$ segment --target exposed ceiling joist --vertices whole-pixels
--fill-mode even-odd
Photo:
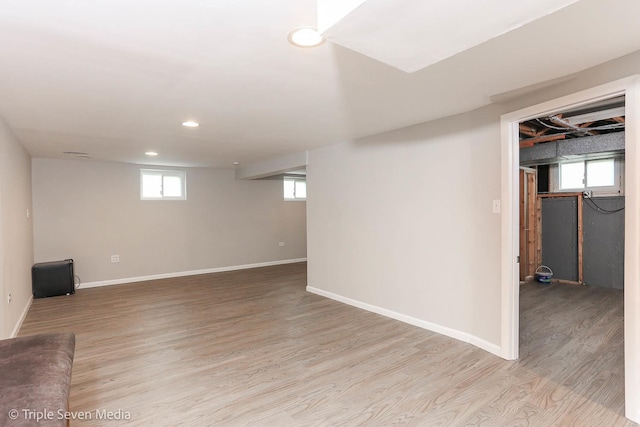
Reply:
[[[519,129],[520,133],[533,137],[539,136],[538,135],[535,129],[532,128],[527,126],[524,124],[520,123],[519,125]]]
[[[584,140],[599,135],[624,132],[625,97],[616,97],[556,113],[526,121],[519,124],[520,142],[520,148],[532,147],[538,143],[556,141],[570,141],[576,139]]]
[[[549,121],[561,127],[569,129],[575,130],[582,134],[592,136],[596,134],[596,132],[587,130],[583,130],[581,127],[573,125],[563,118],[561,114],[560,114],[549,117]]]
[[[538,143],[556,141],[565,139],[565,134],[559,135],[552,135],[533,138],[528,139],[520,140],[520,148],[532,147],[534,145]]]

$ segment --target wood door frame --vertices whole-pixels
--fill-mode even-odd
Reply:
[[[517,262],[519,245],[519,122],[618,96],[625,96],[625,202],[624,309],[625,411],[626,418],[640,423],[640,364],[636,363],[640,358],[640,146],[640,75],[635,75],[599,86],[506,114],[501,116],[501,194],[503,209],[501,220],[501,345],[502,357],[509,360],[517,359],[519,355],[519,270]]]
[[[540,238],[538,235],[540,230],[537,219],[537,213],[538,195],[537,191],[538,173],[537,169],[521,166],[519,169],[519,200],[520,204],[519,213],[519,250],[520,258],[519,271],[520,275],[519,279],[521,282],[533,277],[535,274],[535,270],[539,263],[538,259],[537,248]],[[522,227],[525,223],[526,228]]]

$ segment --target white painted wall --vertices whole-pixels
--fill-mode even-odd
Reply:
[[[482,338],[489,343],[498,344],[500,339],[500,282],[492,279],[500,270],[500,216],[492,213],[491,200],[500,197],[500,150],[499,128],[495,111],[489,108],[477,113],[466,114],[357,141],[312,151],[308,168],[308,220],[309,286]]]
[[[577,74],[563,83],[468,113],[359,140],[310,151],[308,172],[308,282],[310,290],[374,310],[469,342],[501,355],[501,293],[500,288],[501,238],[500,215],[492,213],[492,200],[501,198],[501,174],[500,118],[501,114],[611,81],[640,72],[640,51]]]
[[[27,218],[27,209],[31,209],[31,158],[13,135],[2,119],[0,119],[0,280],[0,338],[7,338],[15,334],[31,301],[31,268],[33,261],[33,230],[31,218]],[[8,303],[7,293],[12,293],[12,301]]]
[[[235,179],[233,169],[187,168],[187,201],[141,201],[139,197],[139,166],[127,164],[70,160],[33,159],[34,242],[36,263],[73,257],[76,273],[84,283],[138,277],[301,258],[306,258],[305,202],[283,202],[282,182],[273,180],[245,181]],[[110,263],[110,255],[120,255],[120,263]],[[284,247],[279,247],[279,242],[286,242]]]

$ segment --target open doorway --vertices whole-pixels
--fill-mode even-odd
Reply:
[[[520,282],[538,279],[543,282],[594,286],[622,290],[624,286],[624,214],[625,98],[620,96],[524,121],[519,124],[520,190],[520,250]]]
[[[624,147],[625,115],[624,97],[617,97],[524,121],[519,124],[520,192],[520,316],[519,365],[538,373],[559,388],[572,391],[577,396],[587,396],[595,403],[621,415],[624,411],[624,317],[623,307],[624,267]]]
[[[625,415],[635,421],[640,421],[640,372],[635,363],[640,355],[640,222],[638,169],[640,165],[638,145],[640,138],[638,127],[640,120],[639,77],[634,76],[504,115],[501,120],[502,136],[502,198],[505,209],[502,216],[502,314],[502,348],[504,358],[518,359],[519,327],[519,239],[519,173],[520,161],[519,144],[520,124],[526,121],[622,96],[626,97],[625,116],[625,156],[626,166],[624,170],[625,186],[624,237],[624,282],[625,286],[624,301],[624,371],[625,393]]]

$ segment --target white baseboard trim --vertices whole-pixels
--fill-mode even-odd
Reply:
[[[307,258],[299,258],[297,259],[293,259],[265,262],[250,264],[231,266],[210,268],[206,269],[159,274],[127,278],[81,283],[78,287],[78,289],[90,288],[130,283],[153,280],[188,276],[205,274],[239,270],[262,267],[279,265],[303,262],[307,261]]]
[[[471,344],[497,356],[502,357],[502,351],[501,347],[470,334],[419,319],[390,310],[359,301],[310,286],[305,288],[309,292],[368,311],[372,312],[397,320],[434,332]]]
[[[22,313],[10,335],[10,338],[13,338],[17,336],[22,325],[25,319],[32,304],[33,300],[33,295],[31,295]]]

